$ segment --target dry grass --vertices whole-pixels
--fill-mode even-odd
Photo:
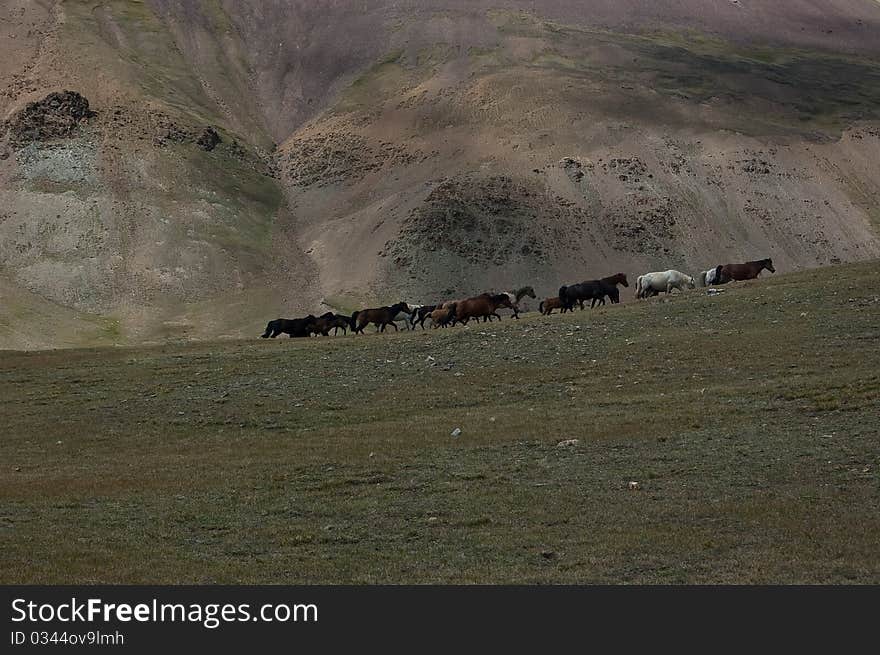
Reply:
[[[423,333],[326,339],[203,343],[162,348],[77,350],[5,354],[0,369],[0,570],[3,583],[148,582],[392,583],[415,582],[635,583],[784,582],[880,582],[880,499],[878,441],[880,387],[878,263],[762,278],[709,298],[698,290],[670,299],[597,310]],[[559,440],[579,439],[574,447],[556,447]]]

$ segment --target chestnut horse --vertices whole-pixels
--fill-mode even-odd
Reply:
[[[430,319],[434,328],[441,327],[446,327],[455,321],[456,313],[457,303],[452,303],[441,308],[436,308],[426,315],[425,318]]]
[[[564,313],[572,308],[566,307],[558,296],[556,297],[549,297],[543,300],[539,305],[539,312],[543,315],[549,316],[553,311],[555,309],[560,309],[562,313]]]
[[[753,279],[757,278],[761,271],[765,269],[773,273],[775,273],[771,257],[766,259],[747,262],[740,264],[728,264],[721,266],[720,275],[715,281],[716,284],[723,284],[733,280],[737,281]]]
[[[456,311],[455,322],[459,322],[465,324],[472,318],[479,318],[492,315],[500,319],[500,316],[495,311],[500,307],[507,307],[514,311],[514,307],[507,293],[497,294],[487,294],[489,293],[456,302]]]

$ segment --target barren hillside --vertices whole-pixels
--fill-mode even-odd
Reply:
[[[693,272],[724,261],[771,256],[782,271],[880,256],[880,176],[877,168],[880,140],[880,3],[856,0],[816,3],[806,0],[550,1],[268,2],[64,2],[11,0],[0,7],[2,141],[0,145],[0,346],[21,348],[252,334],[274,316],[397,299],[430,300],[438,295],[531,284],[548,294],[561,283],[610,272],[677,267]]]

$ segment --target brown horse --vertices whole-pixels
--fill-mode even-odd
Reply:
[[[625,287],[629,286],[626,274],[621,273],[617,273],[617,274],[603,278],[600,281],[607,284],[615,286],[621,284]]]
[[[449,305],[441,308],[436,308],[426,315],[426,318],[430,318],[434,328],[441,327],[446,327],[456,319],[456,313],[457,303],[453,303]]]
[[[557,296],[555,297],[549,297],[543,300],[539,305],[539,312],[543,315],[550,315],[554,309],[561,309],[563,314],[568,309],[562,302],[560,298]]]
[[[753,279],[757,278],[762,270],[766,269],[771,272],[775,273],[771,257],[766,259],[747,262],[740,264],[727,264],[720,267],[720,277],[714,282],[717,284],[723,284],[733,280],[737,281]]]
[[[354,332],[362,334],[365,326],[371,323],[376,325],[377,331],[385,331],[386,325],[393,325],[396,331],[398,330],[397,326],[394,321],[402,311],[409,315],[410,311],[408,305],[404,302],[399,302],[394,305],[377,308],[361,310],[353,314],[352,319],[355,323]]]
[[[459,322],[466,324],[472,318],[479,318],[491,315],[500,318],[496,311],[499,307],[506,307],[515,310],[508,294],[503,293],[501,294],[485,294],[457,302],[455,322]]]

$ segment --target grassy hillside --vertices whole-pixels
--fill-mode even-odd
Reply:
[[[773,276],[707,296],[699,291],[604,309],[426,332],[303,340],[232,341],[178,346],[7,353],[0,364],[0,402],[5,409],[0,442],[0,581],[6,583],[185,582],[649,582],[880,582],[876,545],[880,538],[877,430],[879,420],[877,263]]]

